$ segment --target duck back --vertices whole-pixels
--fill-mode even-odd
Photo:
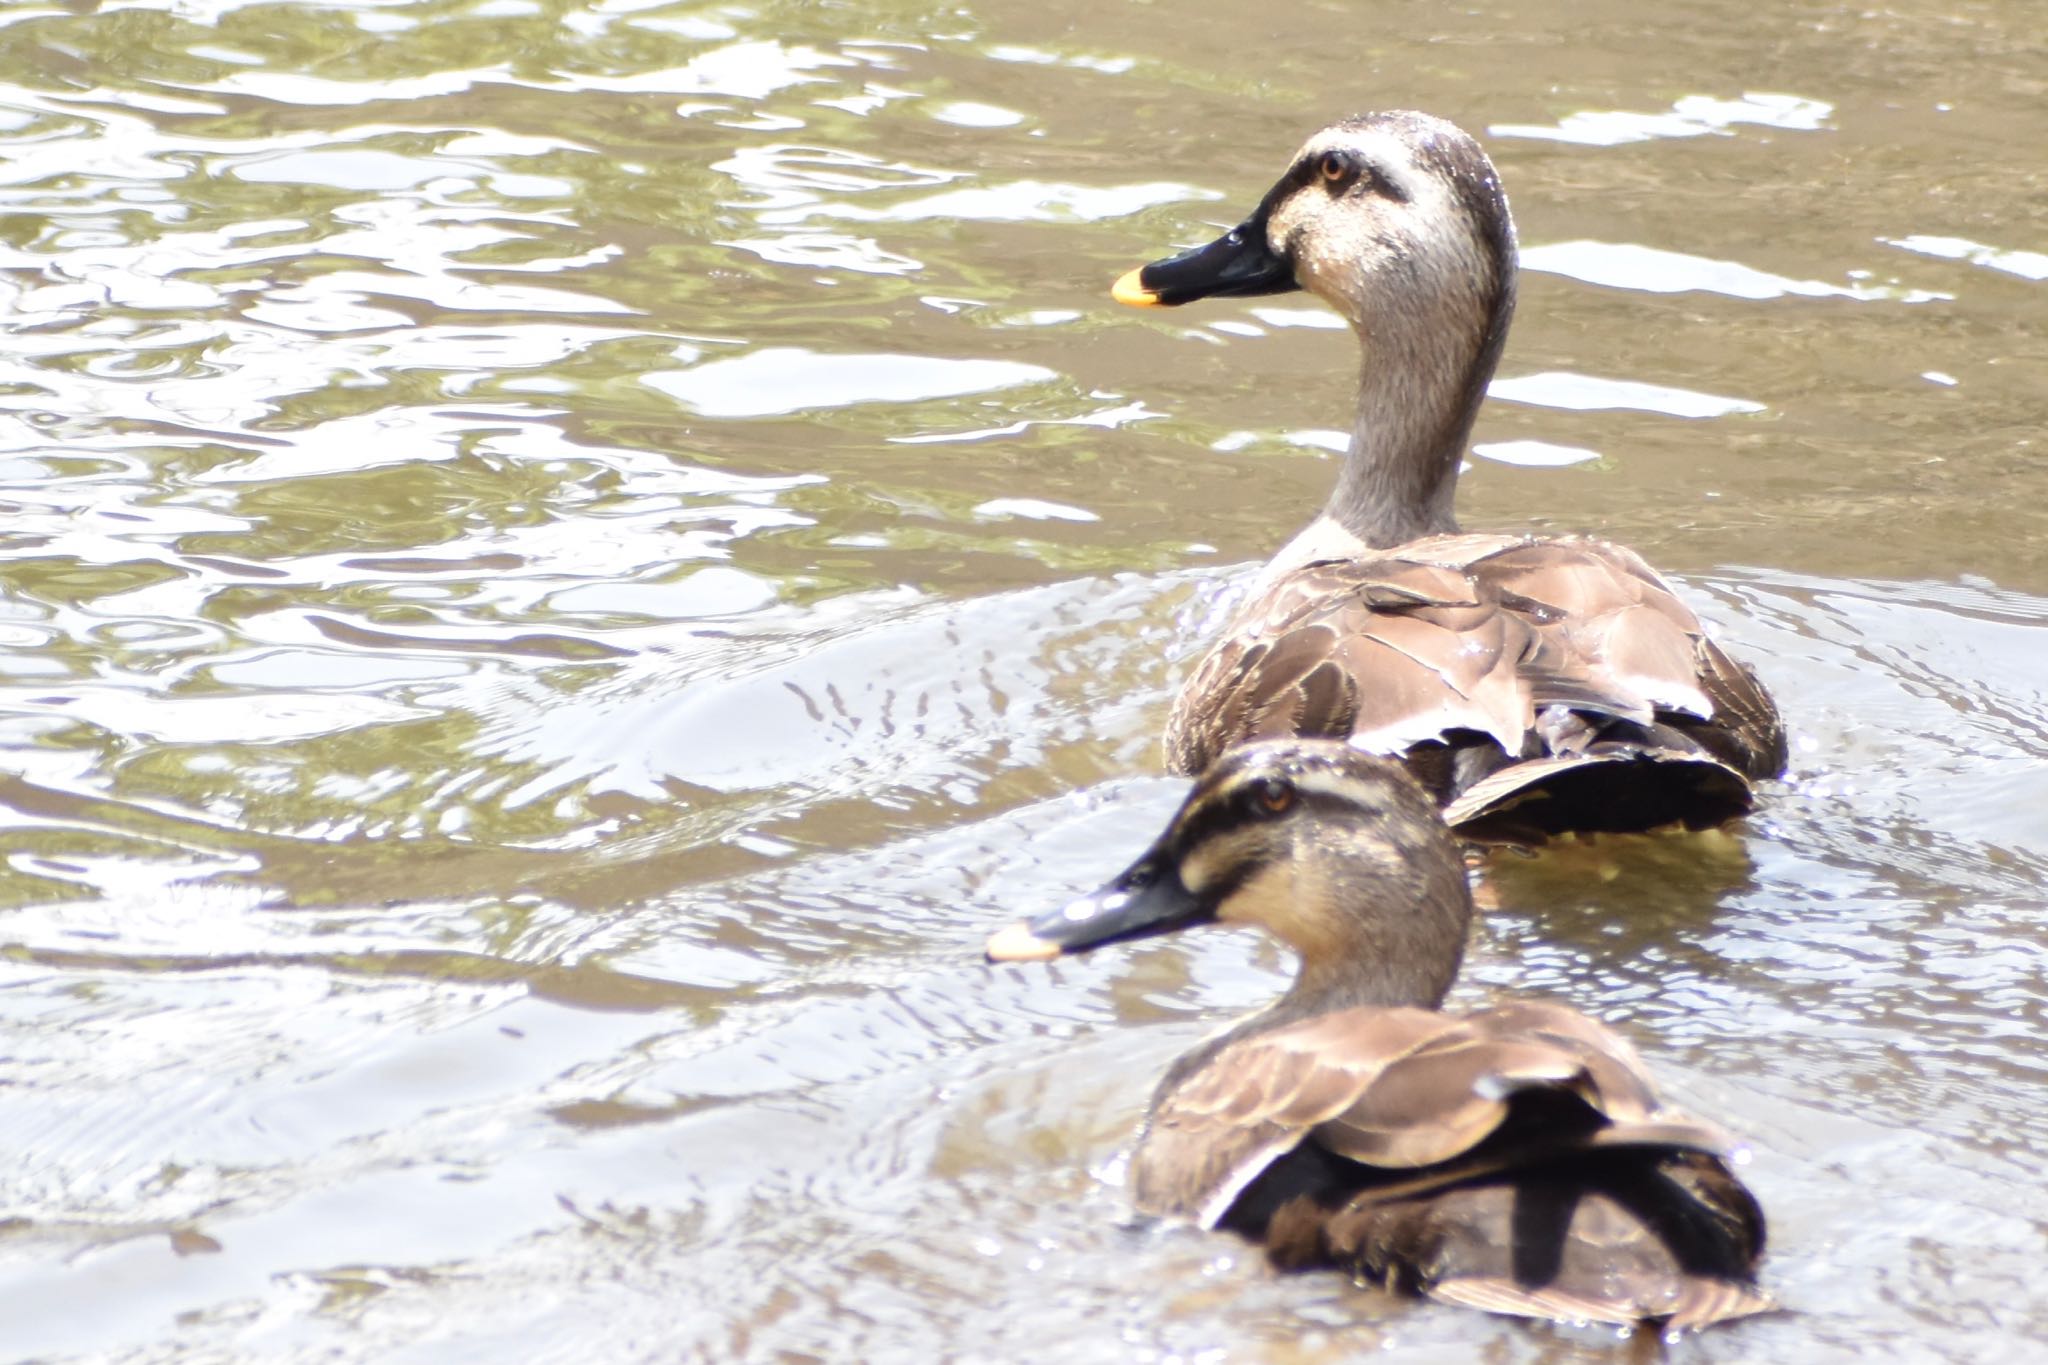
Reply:
[[[1555,1319],[1696,1326],[1769,1308],[1753,1277],[1765,1243],[1763,1213],[1728,1167],[1728,1140],[1711,1127],[1661,1105],[1631,1047],[1602,1026],[1560,1005],[1520,1002],[1460,1018],[1413,1008],[1360,1007],[1219,1040],[1168,1071],[1132,1167],[1134,1200],[1148,1211],[1194,1217],[1260,1242],[1280,1269],[1336,1266],[1375,1284],[1492,1311]]]
[[[1394,550],[1300,564],[1262,578],[1219,642],[1197,666],[1176,701],[1165,732],[1169,762],[1178,772],[1197,773],[1232,743],[1293,736],[1340,739],[1363,751],[1400,758],[1466,837],[1532,842],[1566,830],[1630,832],[1672,824],[1710,828],[1750,809],[1752,781],[1782,772],[1787,748],[1776,710],[1751,673],[1728,658],[1666,582],[1634,552],[1600,539],[1457,534],[1429,537]]]

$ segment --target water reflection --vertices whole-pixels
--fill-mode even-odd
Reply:
[[[1658,138],[1688,138],[1723,133],[1746,125],[1797,131],[1818,131],[1827,127],[1834,108],[1827,103],[1794,95],[1746,92],[1737,100],[1695,94],[1678,99],[1667,113],[1643,113],[1620,110],[1578,110],[1554,125],[1496,124],[1487,128],[1490,136],[1547,140],[1570,144],[1605,147]]]
[[[2042,1009],[2044,516],[2032,443],[2043,403],[2024,197],[2040,128],[2028,11],[1772,16],[1708,3],[1651,29],[1619,7],[1557,15],[1393,5],[1357,34],[1303,8],[949,10],[443,0],[344,5],[181,3],[7,7],[0,15],[0,505],[0,825],[0,1128],[14,1137],[0,1259],[8,1344],[21,1353],[894,1359],[1015,1358],[1018,1340],[1071,1359],[1605,1359],[1605,1343],[1384,1303],[1334,1282],[1271,1278],[1227,1240],[1125,1224],[1115,1164],[1158,1068],[1220,1017],[1267,998],[1284,963],[1230,934],[1017,975],[977,965],[986,927],[1099,880],[1175,803],[1153,751],[1166,689],[1242,577],[1325,491],[1351,345],[1331,314],[1281,298],[1198,319],[1114,312],[1105,283],[1263,185],[1271,158],[1358,99],[1431,108],[1490,133],[1530,250],[1521,319],[1464,494],[1470,524],[1604,531],[1681,570],[1718,632],[1763,669],[1797,727],[1795,772],[1736,843],[1649,845],[1504,868],[1465,991],[1551,990],[1630,1029],[1682,1100],[1752,1137],[1787,1315],[1685,1348],[1703,1359],[2003,1359],[2042,1336]]]
[[[1709,259],[1635,244],[1569,240],[1526,246],[1521,259],[1528,270],[1566,275],[1583,283],[1656,293],[1710,292],[1747,300],[1773,299],[1789,295],[1921,303],[1950,297],[1943,294],[1888,285],[1840,285],[1782,277],[1732,261]]]

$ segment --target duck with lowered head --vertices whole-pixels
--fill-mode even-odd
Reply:
[[[1250,217],[1213,243],[1128,272],[1112,290],[1119,301],[1144,307],[1306,289],[1349,321],[1363,350],[1356,419],[1337,485],[1321,514],[1277,554],[1179,694],[1165,732],[1169,763],[1192,776],[1237,740],[1296,735],[1328,737],[1402,759],[1463,836],[1534,843],[1559,832],[1714,826],[1750,809],[1753,782],[1780,774],[1787,755],[1779,716],[1762,686],[1709,639],[1696,615],[1636,553],[1601,539],[1460,533],[1452,510],[1456,481],[1474,419],[1502,351],[1516,299],[1516,234],[1496,170],[1476,142],[1453,124],[1417,112],[1378,112],[1343,120],[1312,135]]]
[[[1278,1267],[1338,1266],[1370,1282],[1492,1311],[1543,1318],[1696,1327],[1770,1307],[1754,1280],[1765,1234],[1760,1207],[1730,1169],[1728,1140],[1713,1128],[1662,1106],[1630,1045],[1589,1018],[1556,1003],[1520,1002],[1459,1016],[1437,1009],[1458,971],[1473,908],[1459,850],[1427,797],[1399,767],[1332,741],[1265,741],[1232,749],[1200,779],[1166,830],[1130,868],[1094,894],[990,937],[990,960],[1040,960],[1209,922],[1263,927],[1300,955],[1298,975],[1281,999],[1178,1058],[1158,1085],[1129,1171],[1132,1198],[1142,1212],[1228,1228],[1260,1242]]]

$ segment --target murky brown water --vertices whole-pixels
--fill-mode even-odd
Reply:
[[[1606,1358],[1607,1339],[1380,1301],[1329,1278],[1275,1279],[1227,1238],[1126,1226],[1114,1167],[1157,1069],[1196,1034],[1272,992],[1282,961],[1223,934],[1033,971],[979,965],[982,934],[1118,865],[1176,798],[1154,747],[1167,689],[1232,586],[1320,500],[1347,408],[1351,342],[1297,297],[1144,315],[1108,302],[1115,273],[1238,217],[1309,128],[1357,107],[1419,106],[1485,131],[1528,248],[1521,314],[1462,498],[1468,525],[1605,530],[1666,565],[1775,688],[1797,732],[1795,771],[1739,840],[1511,866],[1460,995],[1549,990],[1628,1028],[1683,1102],[1751,1136],[1785,1313],[1685,1344],[1687,1361],[2016,1360],[2048,1349],[2048,1099],[2041,1038],[2048,1021],[2048,234],[2048,61],[2035,4],[1372,5],[683,5],[641,0],[15,2],[0,9],[0,807],[9,853],[0,880],[0,1354],[128,1360],[1561,1360]]]

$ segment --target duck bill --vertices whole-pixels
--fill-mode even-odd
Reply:
[[[990,961],[1042,960],[1085,951],[1106,944],[1140,939],[1213,919],[1213,907],[1187,889],[1157,847],[1098,890],[1075,900],[1064,907],[1002,929],[988,939],[986,954]]]
[[[1126,272],[1112,287],[1112,298],[1131,306],[1176,306],[1206,297],[1271,295],[1299,289],[1291,261],[1269,249],[1266,228],[1266,209],[1262,206],[1251,218],[1209,244]]]

